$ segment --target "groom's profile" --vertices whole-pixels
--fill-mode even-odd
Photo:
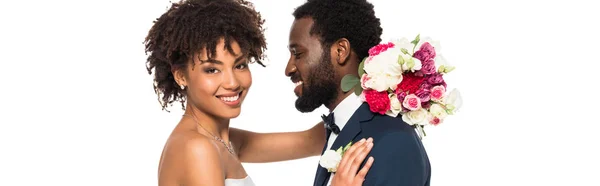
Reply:
[[[289,48],[291,55],[284,73],[297,85],[293,91],[298,97],[295,103],[297,110],[304,112],[311,112],[322,105],[326,106],[331,113],[323,118],[327,129],[326,142],[323,148],[323,152],[328,149],[336,149],[351,142],[355,142],[363,138],[373,137],[374,145],[369,155],[374,157],[375,161],[365,178],[364,185],[424,186],[429,185],[430,177],[430,163],[426,152],[418,136],[412,127],[404,122],[400,115],[396,118],[371,112],[367,103],[363,103],[352,91],[346,92],[342,91],[340,86],[342,78],[346,75],[350,74],[358,76],[359,62],[368,55],[368,50],[381,42],[382,29],[380,25],[380,21],[375,15],[373,5],[365,0],[309,0],[296,9],[293,14],[295,18],[290,30],[289,41]],[[318,186],[329,185],[332,175],[324,168],[319,166],[315,176],[314,185]]]

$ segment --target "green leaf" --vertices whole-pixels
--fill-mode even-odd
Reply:
[[[341,154],[343,153],[343,147],[340,146],[336,151],[336,153]]]
[[[354,89],[354,93],[358,96],[362,93],[363,89],[360,83],[356,85]]]
[[[349,142],[343,149],[344,152],[351,147],[352,143],[353,142]]]
[[[359,65],[358,71],[359,77],[362,77],[365,72],[364,67],[365,62],[367,58],[364,58],[360,64]]]
[[[416,46],[420,41],[420,34],[418,34],[414,40],[410,42]]]
[[[410,55],[408,50],[404,48],[401,48],[401,50],[404,54],[409,55]]]
[[[349,74],[344,76],[341,83],[341,87],[344,92],[347,92],[353,88],[356,84],[360,84],[360,79],[353,75]]]

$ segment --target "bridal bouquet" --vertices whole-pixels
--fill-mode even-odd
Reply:
[[[377,45],[369,49],[369,55],[359,64],[359,77],[352,75],[347,75],[342,79],[341,88],[345,91],[349,91],[354,88],[355,93],[367,102],[372,112],[396,117],[401,113],[403,121],[417,129],[420,136],[425,136],[423,127],[427,125],[439,125],[448,115],[452,115],[458,110],[462,103],[461,97],[458,90],[447,91],[447,85],[443,78],[445,74],[455,69],[446,63],[439,51],[439,43],[427,38],[422,40],[419,34],[412,42],[405,38]]]

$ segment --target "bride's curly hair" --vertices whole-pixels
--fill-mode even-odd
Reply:
[[[145,39],[145,53],[150,53],[145,64],[150,75],[154,70],[154,89],[163,110],[168,112],[167,107],[171,106],[173,102],[178,101],[182,103],[182,109],[185,109],[184,103],[186,99],[185,91],[180,89],[174,78],[173,71],[187,68],[186,64],[193,55],[206,47],[208,53],[208,58],[212,59],[216,54],[216,46],[220,39],[224,39],[226,48],[230,53],[234,53],[230,43],[235,40],[239,45],[243,53],[247,53],[251,62],[256,62],[263,66],[264,52],[266,48],[266,43],[262,26],[264,22],[259,12],[255,10],[253,4],[244,0],[184,0],[173,4],[168,11],[155,20],[153,25]]]

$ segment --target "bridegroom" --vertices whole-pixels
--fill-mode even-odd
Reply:
[[[363,103],[352,91],[343,92],[340,86],[342,78],[349,73],[358,76],[359,64],[363,58],[368,56],[368,50],[379,43],[382,30],[379,19],[375,16],[373,5],[365,0],[310,0],[296,9],[293,14],[295,18],[291,28],[289,39],[289,49],[291,53],[285,72],[297,86],[293,89],[298,98],[295,103],[298,110],[302,112],[310,112],[324,104],[330,110],[330,114],[324,118],[327,130],[327,142],[323,150],[330,149],[337,149],[351,142],[355,142],[363,138],[372,137],[374,145],[369,155],[375,160],[364,181],[364,185],[417,186],[429,186],[430,176],[430,164],[424,147],[413,128],[404,122],[399,115],[395,118],[371,112],[367,103]],[[334,175],[319,165],[315,178],[314,185],[319,186],[329,185]]]

